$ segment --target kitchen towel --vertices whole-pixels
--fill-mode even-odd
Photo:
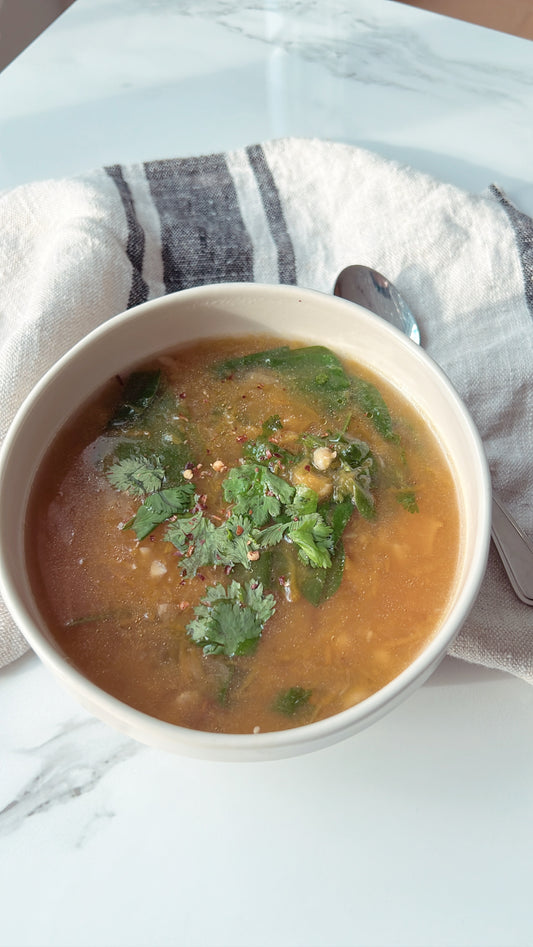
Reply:
[[[334,142],[290,138],[265,142],[230,152],[101,168],[72,178],[31,183],[0,194],[0,439],[4,437],[16,409],[39,378],[67,349],[97,325],[134,304],[187,287],[223,281],[287,283],[331,293],[337,273],[352,262],[367,264],[384,273],[407,297],[420,323],[424,347],[445,371],[468,406],[484,442],[495,488],[529,536],[533,536],[533,465],[530,446],[533,427],[533,221],[514,207],[495,184],[478,196],[356,147]],[[511,673],[533,683],[533,609],[518,602],[493,548],[479,598],[450,652],[457,657]],[[3,606],[0,612],[0,667],[20,656],[28,648]]]

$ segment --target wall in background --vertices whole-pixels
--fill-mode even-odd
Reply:
[[[409,5],[414,6],[442,14],[529,39],[533,39],[533,0],[400,0]]]
[[[4,68],[21,52],[55,19],[75,1],[73,0],[0,0],[0,71]]]

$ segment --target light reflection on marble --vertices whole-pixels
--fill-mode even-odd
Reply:
[[[138,744],[93,719],[65,693],[33,655],[0,672],[0,944],[10,947],[161,947],[266,947],[358,947],[496,944],[517,947],[533,942],[529,885],[533,839],[533,689],[515,679],[448,659],[426,686],[386,719],[348,742],[306,757],[266,764],[214,764],[168,756]],[[105,163],[220,150],[284,135],[327,137],[362,145],[475,191],[497,180],[524,209],[533,213],[533,135],[533,45],[386,0],[272,0],[266,3],[229,0],[78,0],[44,35],[0,75],[0,189],[38,178],[66,175]]]

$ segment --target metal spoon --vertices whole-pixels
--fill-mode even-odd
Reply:
[[[337,278],[334,290],[335,295],[360,305],[388,321],[403,332],[417,344],[421,344],[419,327],[408,305],[394,285],[378,272],[368,267],[360,265],[350,265],[343,270]],[[492,537],[515,593],[523,603],[533,606],[533,545],[500,500],[493,495],[492,500]]]

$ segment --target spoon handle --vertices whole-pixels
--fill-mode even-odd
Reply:
[[[499,499],[493,496],[492,505],[492,537],[512,586],[519,599],[526,604],[533,606],[533,545]]]

